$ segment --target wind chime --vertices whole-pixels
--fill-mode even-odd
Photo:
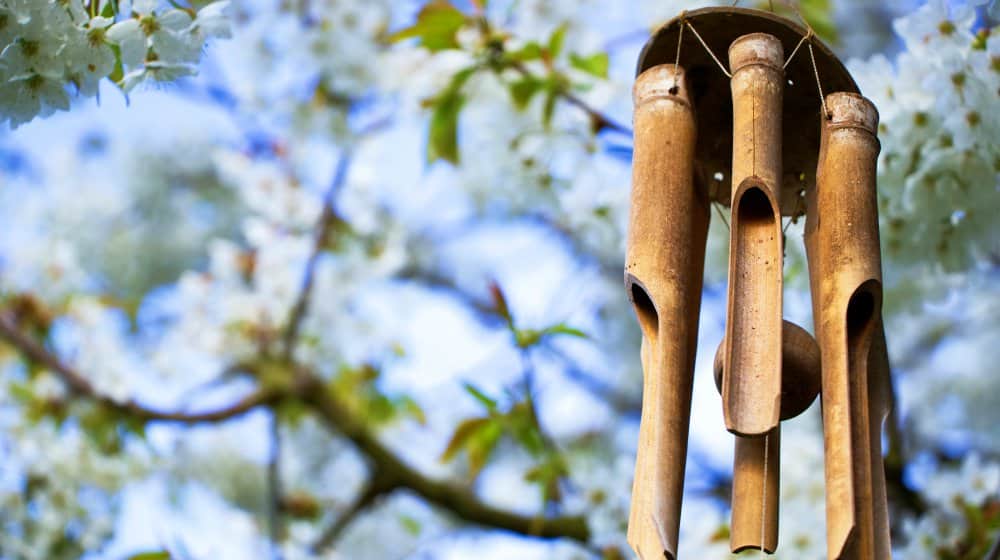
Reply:
[[[735,437],[730,545],[733,552],[752,548],[774,553],[778,538],[780,422],[802,413],[821,393],[825,455],[828,558],[872,560],[891,557],[880,430],[891,406],[889,369],[881,317],[881,270],[876,199],[877,112],[836,57],[809,29],[769,12],[737,8],[709,8],[683,13],[657,31],[640,54],[634,91],[634,150],[632,194],[625,279],[642,330],[643,406],[627,540],[642,560],[676,559],[706,241],[712,202],[729,207],[730,249],[726,332],[714,361],[726,427]],[[782,318],[783,217],[803,216],[816,336]],[[728,66],[715,54],[728,51]]]

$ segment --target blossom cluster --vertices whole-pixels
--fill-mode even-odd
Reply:
[[[11,399],[5,398],[0,402],[6,411],[0,422],[4,434],[0,441],[4,450],[5,466],[0,472],[0,505],[6,513],[0,521],[0,556],[8,558],[67,560],[99,550],[113,533],[120,504],[120,491],[123,486],[146,472],[150,462],[147,454],[140,448],[130,448],[128,455],[108,454],[86,434],[79,430],[61,428],[48,418],[38,422],[26,418],[24,409],[12,407]],[[50,398],[58,399],[63,396],[54,380],[50,378],[37,384],[51,387]]]
[[[881,55],[850,66],[864,94],[872,99],[881,112],[880,138],[883,146],[879,164],[879,204],[884,253],[897,265],[924,263],[927,269],[952,272],[969,270],[994,257],[998,249],[994,209],[1000,205],[1000,148],[995,140],[1000,134],[1000,34],[987,27],[976,28],[976,8],[984,2],[952,3],[934,0],[895,22],[895,29],[906,48],[893,62]]]
[[[110,77],[127,93],[142,82],[150,80],[169,81],[194,73],[206,40],[213,37],[224,37],[229,35],[228,0],[213,2],[198,10],[173,8],[162,9],[156,0],[132,0],[131,5],[103,0],[10,0],[0,3],[0,123],[8,122],[15,127],[39,116],[47,116],[58,110],[69,110],[72,95],[92,97],[98,94],[100,80]]]

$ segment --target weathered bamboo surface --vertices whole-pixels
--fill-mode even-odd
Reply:
[[[768,34],[756,33],[739,37],[729,47],[733,115],[732,189],[728,299],[722,386],[723,411],[727,429],[736,434],[730,544],[734,552],[752,548],[773,551],[777,545],[781,391],[782,377],[782,243],[780,215],[780,190],[782,171],[783,48],[779,40]]]
[[[726,428],[737,435],[760,436],[777,427],[780,416],[782,328],[782,237],[779,207],[780,185],[782,174],[781,146],[783,79],[783,50],[780,41],[767,34],[757,33],[743,36],[732,43],[729,52],[733,106],[733,144],[731,230],[725,358],[722,395]]]
[[[731,501],[732,507],[730,538],[730,548],[734,554],[749,549],[762,549],[771,554],[777,549],[779,517],[780,438],[781,430],[780,426],[773,429],[765,436],[749,437],[735,436],[735,451]]]
[[[871,560],[891,557],[881,444],[882,425],[891,405],[888,363],[881,320],[881,273],[876,190],[876,167],[879,145],[876,135],[878,116],[873,103],[854,93],[834,93],[825,98],[829,115],[823,122],[816,190],[810,191],[807,206],[806,243],[816,331],[822,357],[822,393],[826,480],[828,557],[832,559]]]
[[[642,73],[634,85],[634,149],[631,206],[625,274],[627,291],[636,311],[643,335],[642,358],[644,377],[642,414],[627,540],[642,560],[676,558],[690,413],[694,366],[709,212],[706,190],[695,178],[696,121],[682,68],[661,64]]]

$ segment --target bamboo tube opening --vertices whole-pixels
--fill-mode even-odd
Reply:
[[[872,506],[873,494],[873,453],[868,441],[872,420],[870,397],[868,389],[869,356],[876,319],[875,299],[872,291],[878,288],[876,280],[868,280],[858,287],[848,300],[846,316],[846,329],[848,364],[847,377],[850,383],[850,402],[853,413],[851,433],[855,448],[855,453],[852,472],[854,485],[855,509],[854,529],[844,549],[854,551],[844,556],[850,557],[877,559],[874,546],[874,515]],[[881,453],[878,458],[881,465]]]
[[[638,280],[631,276],[627,281],[630,285],[630,298],[644,337],[651,341],[656,341],[659,325],[659,321],[658,314],[651,298]]]

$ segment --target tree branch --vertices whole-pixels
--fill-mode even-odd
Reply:
[[[329,428],[341,434],[353,443],[359,451],[366,455],[374,472],[383,473],[393,487],[409,489],[430,503],[449,511],[457,517],[467,522],[508,531],[519,534],[547,538],[566,538],[585,543],[589,540],[589,529],[585,518],[581,516],[547,518],[543,516],[525,516],[496,508],[481,501],[470,490],[441,481],[430,479],[412,468],[400,459],[360,423],[345,413],[326,389],[321,379],[309,372],[299,372],[303,377],[297,385],[301,391],[300,397],[312,407]]]
[[[305,266],[302,287],[291,310],[284,338],[284,350],[286,359],[291,358],[301,325],[308,311],[315,278],[315,268],[331,230],[337,219],[337,215],[333,203],[336,195],[346,181],[352,155],[348,148],[344,148],[337,165],[332,183],[324,196],[322,212],[318,223],[313,246]]]
[[[187,424],[210,423],[225,421],[242,415],[256,408],[276,402],[280,395],[264,390],[258,390],[225,407],[203,412],[161,411],[144,406],[133,400],[119,402],[99,392],[80,372],[62,361],[56,356],[19,329],[13,318],[8,312],[0,313],[0,337],[17,349],[25,358],[43,365],[54,373],[69,387],[70,391],[104,406],[141,421],[157,421]]]
[[[526,516],[503,510],[482,502],[470,490],[425,476],[406,464],[384,445],[358,421],[344,412],[327,390],[321,378],[310,372],[297,371],[298,378],[291,388],[305,404],[310,405],[329,428],[350,440],[368,458],[374,473],[384,473],[386,487],[409,489],[430,503],[447,510],[463,521],[525,535],[546,538],[567,538],[586,543],[589,537],[589,529],[583,516],[574,516],[547,518],[543,516]],[[274,404],[285,394],[259,390],[231,405],[217,410],[197,413],[154,410],[133,401],[121,403],[99,393],[85,377],[21,331],[9,313],[0,313],[0,337],[16,348],[28,359],[42,364],[59,376],[74,393],[124,414],[145,421],[161,421],[191,424],[222,421],[242,415],[258,407]]]

